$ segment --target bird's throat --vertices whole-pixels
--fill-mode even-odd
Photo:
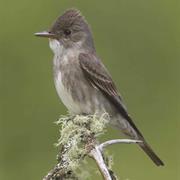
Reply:
[[[64,48],[63,46],[58,40],[54,39],[49,39],[49,45],[54,54],[54,55],[59,57],[62,56]]]

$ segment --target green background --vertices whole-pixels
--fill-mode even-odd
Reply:
[[[175,0],[114,0],[110,1],[98,0],[57,0],[52,1],[44,0],[19,0],[15,1],[5,0],[0,0],[0,180],[17,180],[21,179],[32,180],[39,180],[53,167],[56,162],[57,149],[53,145],[57,140],[59,134],[58,127],[52,122],[56,121],[61,114],[66,114],[66,110],[60,101],[56,93],[53,82],[52,73],[52,61],[53,55],[49,48],[47,39],[42,39],[34,37],[33,33],[39,31],[47,29],[58,15],[62,13],[66,8],[76,7],[82,11],[92,28],[95,40],[96,48],[99,55],[110,71],[125,101],[130,113],[141,130],[153,148],[165,162],[166,166],[161,168],[157,168],[136,145],[115,145],[109,149],[109,153],[114,155],[114,164],[113,168],[117,175],[124,180],[178,180],[178,160],[180,160],[178,153],[179,146],[178,143],[179,137],[178,120],[180,116],[178,109],[180,105],[179,86],[179,35],[179,2]],[[115,130],[110,129],[105,136],[106,139],[119,138],[119,133]],[[100,175],[93,175],[88,179],[101,179]]]

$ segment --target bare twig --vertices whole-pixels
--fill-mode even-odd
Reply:
[[[127,139],[112,139],[114,140],[110,140],[100,144],[99,147],[100,151],[102,152],[104,148],[110,145],[121,143],[119,144],[130,144],[139,143],[143,142],[139,140]]]
[[[95,146],[91,151],[89,154],[95,161],[102,175],[105,180],[110,180],[114,179],[114,175],[112,178],[112,174],[109,171],[107,165],[105,163],[102,153],[103,153],[103,149],[108,146],[111,145],[119,143],[123,143],[127,144],[134,143],[138,143],[142,142],[138,140],[126,139],[113,139],[115,140],[110,140],[100,144],[100,145]]]
[[[97,146],[93,148],[89,154],[89,156],[93,158],[95,161],[98,167],[100,172],[101,172],[102,175],[105,180],[112,180],[112,178],[106,164],[105,163],[101,152],[98,146]]]

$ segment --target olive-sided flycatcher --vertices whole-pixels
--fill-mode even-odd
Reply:
[[[55,21],[49,31],[45,32],[36,33],[37,36],[49,38],[50,47],[54,53],[53,66],[55,87],[60,98],[71,114],[92,114],[96,113],[101,114],[105,112],[109,113],[111,119],[110,123],[114,125],[121,130],[124,134],[133,139],[139,140],[143,141],[139,145],[158,167],[164,164],[163,163],[146,142],[142,134],[136,126],[127,112],[127,110],[110,75],[98,56],[97,55],[93,40],[92,34],[89,26],[85,19],[77,9],[69,9]]]

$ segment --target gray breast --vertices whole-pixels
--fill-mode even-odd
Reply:
[[[55,68],[55,85],[59,96],[64,104],[72,114],[93,114],[96,112],[103,112],[108,110],[109,111],[111,107],[109,103],[104,96],[99,90],[95,88],[88,82],[79,66],[78,61],[74,60],[69,60],[68,63],[61,61],[59,68]]]

